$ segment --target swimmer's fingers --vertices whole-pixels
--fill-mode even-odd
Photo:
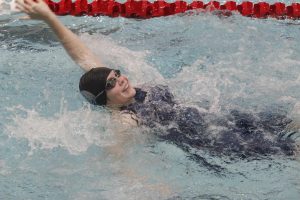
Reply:
[[[24,4],[23,0],[17,0],[15,1],[16,5],[16,8],[21,11],[25,10],[24,9],[24,6],[25,2]]]
[[[24,0],[16,0],[15,2],[17,6],[24,8],[26,3],[25,2]]]
[[[16,8],[17,9],[22,12],[23,12],[27,14],[29,13],[29,9],[28,11],[24,6],[21,5],[17,5]]]
[[[37,4],[38,3],[33,2],[35,1],[29,0],[24,0],[24,7],[28,12],[33,13],[35,12],[35,8]]]
[[[27,4],[22,0],[16,0],[16,8],[23,12],[28,13],[29,11],[30,6]]]
[[[45,0],[36,0],[37,3],[45,3]]]
[[[30,11],[27,9],[29,8],[27,8],[22,5],[16,5],[16,8],[21,11],[29,15]],[[26,19],[24,18],[30,19],[30,17],[28,16],[24,16],[19,19]]]
[[[26,4],[32,7],[32,8],[38,4],[39,3],[32,0],[24,0],[25,4]]]
[[[22,11],[29,15],[31,19],[43,19],[43,20],[50,16],[52,13],[52,12],[46,3],[42,0],[40,0],[36,2],[32,0],[16,0],[18,8]]]

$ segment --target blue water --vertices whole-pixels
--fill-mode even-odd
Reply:
[[[0,160],[0,199],[177,199],[281,199],[298,200],[300,196],[300,169],[299,156],[271,155],[264,158],[240,159],[231,160],[227,157],[213,157],[206,151],[200,149],[196,152],[211,163],[224,167],[223,173],[216,173],[192,159],[181,149],[171,143],[159,141],[152,135],[147,135],[142,127],[125,131],[128,140],[117,150],[119,139],[115,132],[121,125],[113,119],[109,111],[88,105],[78,92],[78,81],[83,72],[66,54],[52,32],[44,23],[36,21],[23,21],[18,19],[21,15],[2,10],[0,17]],[[299,21],[267,19],[254,19],[242,17],[238,14],[225,18],[206,13],[190,13],[146,20],[100,17],[61,17],[62,22],[77,33],[105,64],[114,68],[121,68],[122,72],[128,75],[134,84],[153,83],[168,84],[177,101],[183,104],[196,107],[214,115],[221,115],[233,109],[237,109],[253,113],[265,110],[276,112],[284,112],[296,121],[300,122],[300,36]]]

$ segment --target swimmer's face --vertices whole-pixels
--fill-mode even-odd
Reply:
[[[119,106],[125,105],[131,102],[133,99],[136,93],[135,89],[132,87],[127,77],[122,75],[118,76],[116,75],[115,71],[112,70],[108,76],[107,79],[108,82],[111,79],[116,78],[116,82],[114,87],[113,88],[106,91],[107,99],[107,104],[108,106],[113,105],[121,105]]]

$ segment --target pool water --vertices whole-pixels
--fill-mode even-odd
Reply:
[[[78,92],[78,81],[83,72],[68,56],[50,29],[43,22],[18,20],[22,14],[12,13],[6,8],[2,7],[0,14],[0,162],[0,199],[210,199],[283,199],[296,200],[300,198],[300,171],[299,154],[288,156],[281,154],[247,159],[231,158],[227,156],[213,156],[207,151],[200,149],[194,150],[208,162],[223,167],[222,172],[217,173],[192,158],[187,152],[170,142],[159,140],[141,127],[124,131],[128,139],[119,149],[119,138],[116,132],[121,125],[113,119],[109,111],[103,108],[90,106]],[[74,17],[66,16],[60,18],[71,30],[78,34],[103,62],[113,68],[118,68],[131,79],[134,85],[149,83],[168,85],[178,103],[195,107],[218,116],[228,113],[232,108],[253,113],[267,110],[276,113],[284,113],[300,124],[300,36],[299,21],[290,20],[258,19],[245,18],[237,14],[227,17],[222,17],[208,13],[198,12],[190,12],[173,16],[143,20],[103,17]],[[299,128],[295,127],[293,139],[299,143]]]

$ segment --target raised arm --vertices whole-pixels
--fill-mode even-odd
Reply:
[[[52,29],[56,35],[67,52],[71,57],[83,70],[87,71],[95,67],[101,67],[104,65],[100,61],[91,51],[80,39],[80,38],[60,22],[56,16],[50,9],[46,3],[42,0],[35,0],[37,1],[29,0],[16,0],[17,8],[28,15],[32,19],[42,20],[46,22]]]

